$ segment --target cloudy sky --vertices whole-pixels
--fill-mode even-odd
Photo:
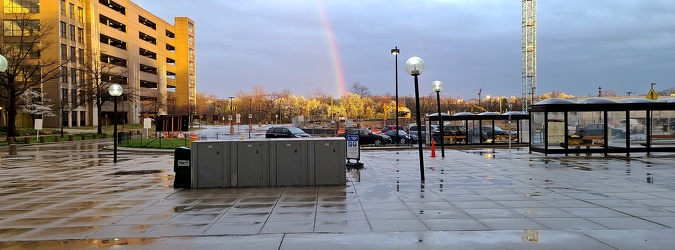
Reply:
[[[395,58],[389,51],[396,46],[402,51],[398,57],[399,95],[414,95],[414,79],[404,71],[404,63],[410,56],[420,56],[427,66],[419,79],[421,95],[431,94],[431,81],[441,80],[444,84],[443,96],[467,98],[476,98],[480,88],[483,96],[521,96],[521,1],[517,0],[205,0],[194,1],[174,0],[132,0],[147,10],[171,23],[174,16],[187,16],[195,21],[197,48],[197,73],[198,91],[225,97],[235,95],[239,91],[251,92],[252,86],[261,85],[269,92],[289,90],[296,95],[308,96],[317,91],[338,96],[356,81],[364,85],[374,94],[395,94]],[[596,95],[598,87],[615,91],[619,95],[646,93],[653,81],[657,90],[675,87],[675,0],[538,0],[537,57],[539,94],[555,90],[578,96]]]

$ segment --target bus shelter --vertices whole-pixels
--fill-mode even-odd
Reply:
[[[527,145],[529,142],[529,115],[521,112],[507,112],[502,114],[494,112],[485,112],[477,114],[466,112],[451,114],[444,114],[433,113],[425,116],[426,132],[427,141],[433,138],[436,143],[444,143],[444,145],[477,145],[514,144],[520,144]],[[443,124],[443,139],[441,139],[439,124]]]
[[[675,152],[675,98],[669,98],[657,101],[640,98],[630,98],[614,101],[603,98],[595,97],[576,102],[566,99],[554,98],[545,100],[530,106],[530,152],[540,152],[546,154],[584,154],[601,153],[605,155],[612,153],[619,153],[629,155],[633,152],[644,152],[648,154],[655,152]]]

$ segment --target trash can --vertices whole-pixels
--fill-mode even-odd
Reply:
[[[191,149],[186,147],[179,147],[175,149],[174,162],[174,170],[175,174],[174,183],[174,188],[191,188]]]
[[[131,140],[131,132],[118,132],[118,136],[117,137],[118,143],[122,143],[123,141],[127,141]]]

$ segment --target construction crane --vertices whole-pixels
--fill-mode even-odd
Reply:
[[[483,112],[487,112],[487,110],[483,107],[479,105],[471,104],[470,105],[470,112],[475,113]],[[478,111],[474,111],[475,108]]]
[[[522,111],[527,112],[529,105],[533,104],[535,98],[537,94],[536,59],[536,0],[522,0],[522,56],[522,80]]]

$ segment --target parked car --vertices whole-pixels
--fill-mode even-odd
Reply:
[[[469,133],[473,140],[474,137],[476,139],[471,141],[476,142],[477,142],[477,138],[481,138],[481,141],[493,140],[493,137],[500,136],[506,136],[509,132],[497,126],[494,126],[494,132],[493,130],[493,126],[491,125],[484,125],[479,128],[479,126],[474,126]],[[510,131],[512,136],[518,133],[515,131]],[[482,133],[480,137],[478,137],[478,132]]]
[[[390,130],[396,130],[396,125],[388,125],[384,127],[381,130],[382,133],[386,132]],[[399,131],[405,131],[407,134],[408,130],[406,127],[405,127],[399,125]]]
[[[641,124],[637,119],[630,119],[628,120],[630,123],[630,129],[631,133],[637,133],[644,132],[645,125]],[[626,130],[626,126],[627,120],[625,119],[621,119],[618,124],[617,127],[620,129]]]
[[[604,123],[592,123],[582,127],[577,128],[577,134],[582,137],[585,136],[603,136],[605,132]],[[626,132],[624,129],[618,128],[609,124],[607,125],[611,132],[610,133],[611,136],[621,138],[626,138]]]
[[[416,136],[417,136],[422,143],[426,143],[426,126],[421,126],[421,130],[422,134],[420,135],[418,135],[417,127],[418,126],[413,124],[408,127],[408,130],[409,134]],[[433,130],[438,128],[438,125],[431,125],[431,129],[433,132]]]
[[[366,144],[385,145],[383,144],[393,143],[390,137],[386,135],[373,133],[373,132],[367,129],[352,129],[339,134],[337,135],[345,138],[349,135],[359,135],[359,144],[365,145]]]
[[[443,131],[443,135],[446,136],[466,136],[467,134],[466,127],[463,125],[445,125]],[[432,131],[432,135],[436,143],[437,142],[438,143],[442,141],[440,137],[440,129],[435,129]]]
[[[300,138],[309,137],[311,136],[301,129],[296,127],[284,126],[273,126],[268,129],[266,133],[266,138]]]
[[[405,144],[411,142],[415,143],[418,141],[418,137],[413,135],[411,135],[406,132],[402,130],[398,130],[398,136],[395,129],[393,130],[389,130],[381,134],[383,134],[389,136],[392,140],[394,142],[400,144]]]

